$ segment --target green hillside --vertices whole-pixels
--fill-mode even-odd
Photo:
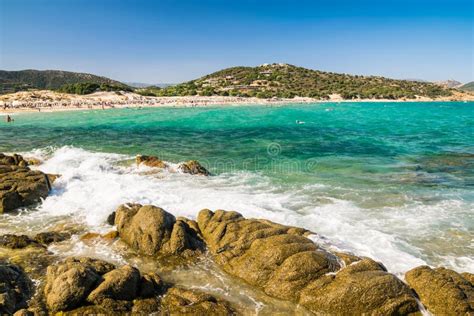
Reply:
[[[88,83],[91,84],[105,85],[111,87],[129,89],[129,87],[122,83],[108,78],[85,73],[80,73],[64,71],[52,70],[38,71],[40,70],[32,70],[10,71],[0,70],[0,94],[32,89],[47,89],[54,90],[59,89],[67,85],[84,84]]]
[[[472,82],[470,82],[459,87],[458,88],[458,89],[463,91],[474,92],[474,81]]]
[[[296,96],[326,99],[332,94],[340,94],[344,99],[367,98],[386,98],[390,99],[407,98],[415,98],[416,95],[430,97],[448,96],[452,94],[450,90],[431,83],[388,79],[383,77],[350,75],[319,71],[285,64],[267,64],[262,66],[252,67],[235,67],[222,70],[192,81],[154,91],[157,96],[196,95],[208,96],[212,95],[231,96],[253,96],[263,98],[280,97],[291,98]]]

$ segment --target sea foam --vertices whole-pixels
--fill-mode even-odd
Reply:
[[[420,218],[409,213],[414,210],[404,207],[386,213],[391,215],[379,216],[360,207],[351,201],[326,196],[324,204],[315,204],[310,193],[324,195],[325,185],[314,185],[303,192],[292,190],[282,190],[274,186],[269,178],[256,172],[233,172],[210,177],[194,176],[171,172],[158,172],[146,167],[138,167],[132,162],[134,157],[125,155],[92,152],[73,147],[62,147],[42,154],[36,150],[35,155],[41,154],[45,160],[38,168],[42,171],[61,175],[54,184],[52,194],[45,199],[36,212],[30,214],[28,220],[47,217],[69,217],[90,227],[92,231],[104,232],[110,228],[105,223],[107,216],[123,203],[132,202],[157,205],[177,216],[185,216],[193,219],[201,209],[207,208],[212,210],[221,209],[238,211],[247,217],[264,218],[283,224],[303,227],[317,233],[310,238],[324,247],[352,252],[358,255],[369,256],[384,263],[390,271],[400,275],[409,269],[428,262],[424,259],[423,250],[409,239],[416,237],[416,228],[435,229],[424,222],[427,217],[436,215],[444,205],[436,205],[421,207]],[[462,271],[472,271],[474,267],[472,259],[466,257],[455,260],[451,257],[437,256],[437,262]],[[412,233],[402,225],[411,224]],[[435,230],[426,233],[436,234]],[[67,250],[74,252],[74,248]]]

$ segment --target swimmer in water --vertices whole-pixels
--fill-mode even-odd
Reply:
[[[296,120],[296,124],[305,124],[305,122],[303,121]]]
[[[12,117],[11,119],[10,115],[7,115],[6,117],[6,121],[7,123],[12,122]]]

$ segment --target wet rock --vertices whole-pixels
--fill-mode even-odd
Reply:
[[[115,219],[116,213],[115,211],[113,212],[112,213],[108,215],[106,222],[110,225],[113,225],[111,226],[115,225]]]
[[[193,175],[200,175],[209,176],[210,172],[199,163],[199,162],[195,160],[191,160],[187,162],[185,162],[180,164],[178,168],[181,172]]]
[[[91,232],[86,233],[80,237],[80,240],[87,243],[93,241],[98,240],[102,240],[107,242],[111,242],[118,238],[118,232],[116,231],[111,231],[105,234],[102,234]]]
[[[474,274],[466,272],[464,272],[460,274],[462,275],[462,276],[472,284],[474,284]]]
[[[386,272],[383,266],[369,258],[366,258],[356,263],[350,265],[333,275],[326,275],[319,278],[308,285],[301,293],[299,302],[311,310],[321,314],[362,315],[366,314],[377,315],[407,315],[418,311],[417,303],[410,289],[399,279],[395,276]]]
[[[8,212],[20,207],[28,206],[38,202],[47,196],[51,188],[51,186],[47,175],[39,171],[34,171],[29,169],[26,162],[19,155],[7,156],[0,154],[0,213]]]
[[[137,165],[143,164],[149,167],[159,168],[164,169],[168,167],[166,163],[157,157],[155,156],[137,155],[136,157],[136,161]]]
[[[405,278],[407,282],[417,294],[425,307],[434,315],[469,315],[474,314],[474,286],[472,282],[472,274],[463,275],[449,269],[443,268],[437,268],[433,269],[427,266],[421,266],[411,270],[406,273]]]
[[[2,153],[0,153],[0,165],[18,166],[21,167],[28,167],[28,163],[21,155],[15,154],[14,154],[11,156],[6,155]]]
[[[180,288],[171,288],[162,299],[162,306],[161,306],[163,314],[180,315],[186,314],[187,315],[232,315],[236,314],[233,308],[225,301],[219,300],[212,296],[198,291],[182,289]]]
[[[291,300],[301,304],[316,313],[329,314],[375,314],[388,312],[392,314],[409,313],[418,311],[417,303],[409,288],[392,274],[387,273],[381,265],[369,258],[343,268],[339,262],[346,263],[354,262],[360,258],[350,255],[340,257],[321,248],[305,237],[309,231],[277,224],[269,221],[243,218],[241,214],[234,212],[202,210],[198,216],[198,224],[203,237],[216,262],[227,272],[244,280],[248,283],[261,289],[268,295],[282,299]]]
[[[48,245],[52,243],[60,242],[69,239],[72,235],[68,233],[58,232],[42,232],[35,235],[34,240],[39,243],[43,245]]]
[[[130,301],[134,299],[137,294],[138,284],[140,280],[140,274],[138,270],[126,264],[125,266],[115,269],[103,275],[103,280],[99,285],[99,286],[92,291],[87,298],[90,303],[101,304],[104,299],[123,300]]]
[[[4,235],[0,236],[0,247],[3,247],[11,249],[20,249],[25,248],[29,246],[40,246],[40,244],[36,241],[25,235],[24,235],[5,234],[7,235]]]
[[[26,309],[23,309],[19,310],[12,315],[14,316],[34,316],[34,312],[30,311]]]
[[[68,258],[62,263],[48,267],[46,275],[46,283],[44,291],[47,306],[50,310],[55,311],[68,310],[80,306],[95,286],[101,279],[102,275],[114,269],[114,266],[104,261],[90,258]]]
[[[161,309],[160,299],[159,299],[155,297],[151,298],[137,299],[133,301],[133,306],[131,312],[135,315],[148,315],[150,314],[159,312]]]
[[[51,184],[52,184],[62,175],[56,174],[47,174],[48,179],[50,183]]]
[[[160,294],[164,292],[165,288],[165,286],[159,275],[155,273],[150,273],[142,276],[138,292],[138,295],[143,298],[149,298]]]
[[[181,254],[188,250],[200,250],[203,246],[202,242],[193,229],[183,220],[178,220],[171,214],[158,207],[150,205],[143,206],[139,204],[126,204],[119,207],[116,212],[115,221],[120,238],[133,248],[146,255],[169,254]]]
[[[35,165],[35,166],[40,165],[43,163],[42,160],[38,159],[39,158],[29,157],[24,157],[24,160],[27,162],[28,166]]]
[[[25,308],[28,300],[32,293],[32,283],[20,267],[16,265],[4,262],[0,262],[0,315],[10,315],[20,309]]]

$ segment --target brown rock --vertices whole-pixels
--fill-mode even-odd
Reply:
[[[199,163],[199,162],[195,160],[191,160],[187,162],[185,162],[180,164],[178,168],[181,172],[193,175],[200,175],[209,176],[210,172]]]
[[[48,177],[43,173],[39,171],[33,171],[28,168],[26,163],[20,155],[6,156],[0,153],[0,213],[12,211],[17,208],[31,205],[38,202],[47,196],[51,187]]]
[[[28,163],[22,156],[17,154],[12,154],[14,155],[10,156],[0,153],[0,165],[18,166],[21,167],[28,167]]]
[[[103,275],[103,282],[100,283],[99,286],[92,291],[87,298],[88,301],[95,304],[101,304],[104,299],[121,300],[132,301],[137,295],[138,284],[140,280],[140,274],[138,270],[128,265],[126,265],[113,270]]]
[[[149,298],[160,294],[164,292],[165,288],[164,284],[159,275],[155,273],[150,273],[142,276],[139,287],[138,293],[139,297],[145,298]]]
[[[86,298],[100,280],[100,275],[104,274],[112,270],[114,266],[104,261],[95,259],[85,258],[68,258],[62,263],[48,267],[46,275],[46,282],[44,292],[48,308],[52,311],[60,311],[72,309],[83,304]]]
[[[350,255],[340,257],[321,248],[305,237],[309,231],[273,223],[269,221],[243,218],[241,214],[234,212],[202,210],[198,216],[198,224],[203,237],[216,262],[227,272],[244,280],[250,284],[261,289],[268,295],[282,299],[291,300],[301,304],[316,313],[329,314],[371,314],[386,313],[395,314],[417,312],[418,308],[416,301],[408,287],[393,275],[386,272],[382,266],[369,258],[341,269],[340,261],[343,265],[359,259]]]
[[[18,310],[26,307],[27,301],[31,295],[33,286],[32,283],[20,267],[15,265],[3,262],[0,262],[0,315],[10,315]]]
[[[154,297],[152,298],[143,298],[137,299],[133,301],[133,306],[131,311],[133,315],[148,315],[159,312],[161,310],[160,303],[160,299]]]
[[[5,234],[7,235],[4,235],[0,236],[0,247],[3,247],[11,249],[18,249],[25,248],[29,246],[40,246],[40,244],[36,241],[25,235],[24,235]]]
[[[36,235],[35,234],[34,240],[39,243],[43,245],[48,245],[52,243],[60,242],[69,239],[72,235],[68,233],[58,232],[43,232]]]
[[[149,167],[159,168],[164,169],[168,167],[166,163],[157,157],[153,156],[139,155],[136,156],[136,161],[137,165],[143,164]]]
[[[469,315],[474,314],[474,289],[473,284],[468,275],[462,275],[456,272],[442,267],[433,269],[427,266],[421,266],[411,270],[406,273],[405,278],[408,283],[418,295],[422,303],[429,311],[435,315]]]
[[[202,248],[202,243],[194,230],[189,227],[187,223],[181,220],[176,220],[174,216],[160,208],[150,205],[143,206],[139,204],[126,204],[119,207],[116,212],[115,221],[120,238],[130,245],[133,248],[146,255],[169,254],[181,254],[185,250],[198,250]]]
[[[378,263],[368,258],[364,259],[347,267],[335,274],[322,276],[310,284],[301,292],[300,303],[313,311],[323,314],[330,314],[347,315],[351,314],[360,315],[368,314],[375,315],[407,315],[418,311],[417,303],[410,289],[400,280],[395,276],[386,272],[385,268]]]
[[[170,288],[162,300],[162,312],[166,315],[234,315],[236,314],[233,308],[226,302],[218,299],[208,294],[193,290],[187,290],[179,288]]]

